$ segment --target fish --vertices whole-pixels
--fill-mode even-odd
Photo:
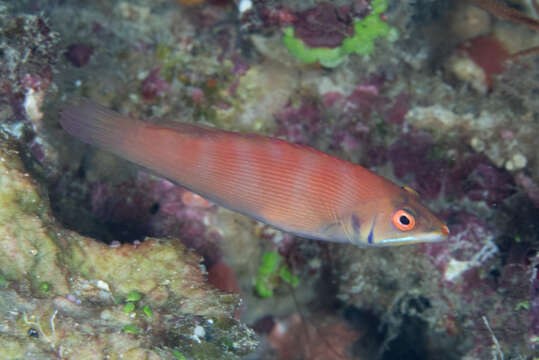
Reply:
[[[73,101],[60,112],[60,124],[65,131],[83,142],[96,146],[141,166],[221,206],[250,217],[281,230],[304,238],[366,246],[383,246],[442,241],[449,236],[449,228],[421,202],[418,193],[409,187],[398,185],[361,166],[310,147],[296,144],[274,137],[236,132],[184,122],[170,121],[155,123],[134,119],[111,110],[88,99],[82,98]]]

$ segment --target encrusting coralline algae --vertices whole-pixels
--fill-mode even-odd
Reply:
[[[257,343],[253,332],[234,319],[234,311],[239,304],[237,295],[221,293],[208,285],[200,265],[200,257],[174,239],[147,239],[141,244],[127,244],[111,247],[62,228],[51,215],[45,193],[24,169],[14,142],[1,135],[0,140],[0,262],[2,266],[0,277],[0,313],[3,320],[0,329],[0,349],[5,359],[31,358],[36,359],[64,358],[77,359],[101,358],[105,353],[110,358],[150,359],[171,358],[175,350],[196,358],[207,356],[223,359],[236,359],[253,350]],[[197,328],[203,328],[205,333],[212,336],[197,336]]]

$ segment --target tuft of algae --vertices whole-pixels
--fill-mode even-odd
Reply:
[[[273,297],[274,288],[282,281],[283,281],[289,284],[293,287],[297,287],[299,284],[299,278],[291,272],[289,268],[283,260],[283,258],[276,252],[265,252],[262,257],[255,283],[255,288],[257,295],[263,298]]]
[[[254,332],[233,318],[234,312],[240,301],[236,295],[221,292],[208,285],[205,274],[200,266],[200,257],[188,250],[177,240],[148,239],[138,246],[127,244],[114,248],[60,227],[51,215],[47,195],[25,170],[15,146],[4,135],[0,134],[0,295],[0,317],[4,320],[0,329],[0,352],[5,359],[50,359],[53,353],[66,359],[126,359],[174,359],[174,350],[189,359],[238,359],[253,350],[257,344]],[[231,325],[225,328],[217,327],[224,321]]]

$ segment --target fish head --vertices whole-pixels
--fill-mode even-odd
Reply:
[[[419,196],[413,189],[406,187],[401,187],[392,192],[391,196],[384,197],[360,206],[341,220],[343,230],[349,242],[361,246],[392,246],[428,242],[438,242],[446,239],[449,234],[449,229],[433,212],[420,202]]]

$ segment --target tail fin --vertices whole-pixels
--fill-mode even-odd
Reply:
[[[117,153],[122,150],[122,145],[124,140],[134,133],[138,126],[139,122],[110,110],[87,99],[82,98],[74,101],[60,113],[60,124],[68,133],[76,137],[86,143],[91,144],[112,152]]]

